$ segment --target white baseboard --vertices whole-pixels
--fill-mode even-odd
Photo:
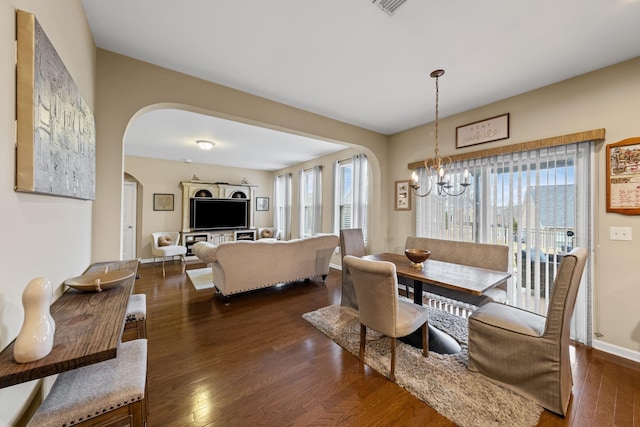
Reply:
[[[329,266],[331,268],[341,271],[342,269],[341,265],[330,263]]]
[[[636,362],[640,363],[640,352],[632,350],[612,344],[597,340],[593,340],[592,345],[593,348],[607,353],[627,359]]]

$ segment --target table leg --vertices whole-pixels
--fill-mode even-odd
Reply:
[[[429,350],[442,354],[455,354],[460,352],[461,350],[459,343],[446,333],[434,327],[429,323],[428,327],[429,337]],[[422,348],[422,338],[419,328],[417,331],[408,336],[398,339],[417,348]],[[423,305],[422,297],[423,287],[422,281],[414,280],[414,304]]]

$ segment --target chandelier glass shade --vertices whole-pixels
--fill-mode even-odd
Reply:
[[[461,182],[455,186],[449,172],[451,165],[451,157],[440,157],[439,152],[439,79],[445,72],[441,68],[430,73],[430,76],[436,80],[435,133],[435,144],[434,157],[424,160],[424,164],[428,179],[428,188],[422,193],[417,192],[420,188],[417,172],[413,171],[410,185],[415,195],[419,197],[427,197],[436,187],[436,193],[441,196],[458,196],[464,193],[466,189],[470,184],[469,173],[465,168]]]

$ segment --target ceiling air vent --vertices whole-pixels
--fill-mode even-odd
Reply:
[[[407,1],[405,0],[373,0],[373,3],[377,5],[381,9],[389,15],[392,16],[399,7]]]

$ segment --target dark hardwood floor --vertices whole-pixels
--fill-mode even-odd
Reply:
[[[332,271],[325,284],[320,279],[267,289],[233,297],[228,307],[215,298],[213,289],[195,290],[178,262],[167,264],[166,279],[159,264],[141,264],[135,292],[147,294],[149,427],[172,426],[428,426],[451,426],[455,425],[406,391],[367,367],[304,320],[302,313],[340,302],[340,271]],[[564,419],[545,410],[538,426],[640,426],[640,365],[582,346],[572,347],[574,385],[569,414]],[[190,262],[186,269],[201,268],[203,264]]]

